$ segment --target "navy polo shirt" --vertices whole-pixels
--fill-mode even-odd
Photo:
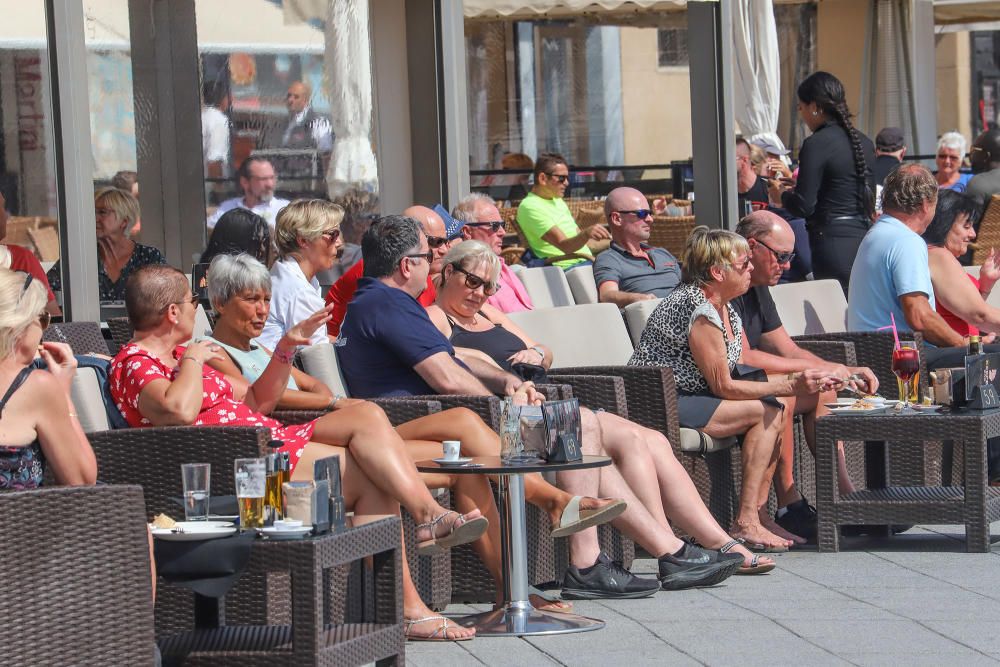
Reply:
[[[390,287],[373,278],[365,277],[360,280],[354,298],[350,303],[335,346],[339,366],[352,397],[367,398],[432,394],[436,393],[413,368],[423,360],[439,352],[454,354],[454,347],[433,324],[423,307],[411,296],[402,290]]]
[[[652,294],[657,297],[666,298],[681,281],[681,273],[679,264],[674,256],[666,249],[642,245],[649,258],[632,256],[625,248],[613,242],[608,250],[598,255],[595,261],[593,270],[596,284],[599,290],[601,284],[608,281],[617,282],[620,290],[626,292]]]

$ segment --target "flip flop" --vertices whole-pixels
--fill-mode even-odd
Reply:
[[[404,637],[409,641],[448,642],[467,641],[475,638],[475,635],[453,638],[448,637],[447,632],[453,622],[448,618],[438,615],[434,615],[412,620],[404,619]],[[428,636],[418,636],[409,634],[413,625],[424,622],[439,619],[442,621],[441,625]],[[454,624],[456,628],[461,626]]]
[[[740,575],[755,575],[769,572],[775,568],[776,563],[760,563],[760,557],[756,554],[752,554],[751,565],[741,564],[735,574]],[[742,542],[734,539],[728,542],[718,550],[722,553],[729,553],[733,548]]]
[[[551,534],[552,538],[564,537],[594,526],[608,522],[619,516],[626,509],[627,504],[624,500],[618,499],[603,507],[595,509],[580,509],[581,496],[574,496],[565,507],[561,515],[559,525],[553,528]]]
[[[417,555],[436,555],[456,546],[474,541],[483,535],[488,527],[488,520],[482,516],[471,519],[464,519],[460,514],[446,535],[421,542],[417,544]],[[454,511],[447,511],[437,516],[429,522],[416,525],[418,529],[429,526],[432,535],[437,524],[450,514],[459,514]]]

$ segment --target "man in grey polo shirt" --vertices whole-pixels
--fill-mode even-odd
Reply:
[[[646,197],[635,188],[621,187],[611,191],[605,202],[605,215],[612,238],[611,248],[597,256],[593,268],[595,281],[601,302],[613,303],[621,308],[636,301],[665,297],[680,283],[681,273],[679,264],[674,256],[665,249],[650,247],[644,243],[649,239],[653,213],[649,208]]]

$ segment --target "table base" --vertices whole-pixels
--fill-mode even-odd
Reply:
[[[528,603],[512,602],[504,608],[463,617],[457,620],[463,627],[475,627],[477,637],[488,636],[532,636],[564,634],[597,630],[606,626],[603,621],[573,614],[551,613],[536,609]]]

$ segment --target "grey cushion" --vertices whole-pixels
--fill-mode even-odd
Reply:
[[[576,366],[609,365],[625,365],[634,351],[619,309],[614,304],[604,303],[542,309],[512,313],[508,316],[534,340],[551,348],[554,356],[553,368],[568,368]]]
[[[663,299],[657,298],[657,299],[638,301],[630,304],[625,307],[622,312],[632,340],[633,346],[637,346],[647,322],[652,313]]]
[[[734,436],[716,439],[698,430],[687,428],[681,428],[680,431],[681,440],[680,447],[683,452],[695,454],[704,454],[726,450],[737,444],[737,438]]]
[[[71,385],[71,396],[75,410],[82,428],[85,433],[108,430],[110,427],[102,398],[101,389],[95,369],[87,367],[79,367]]]
[[[325,383],[333,394],[344,396],[348,395],[343,377],[340,371],[333,345],[326,343],[304,346],[299,354],[305,372],[309,375],[316,378]]]
[[[833,279],[781,284],[770,288],[770,292],[783,325],[789,336],[822,333],[835,333],[847,331],[847,302],[839,283]]]
[[[573,295],[576,305],[599,303],[599,294],[595,283],[592,265],[581,266],[566,273],[566,278]]]
[[[545,308],[569,306],[574,305],[574,298],[564,271],[560,267],[550,266],[525,269],[518,274],[535,308]]]

